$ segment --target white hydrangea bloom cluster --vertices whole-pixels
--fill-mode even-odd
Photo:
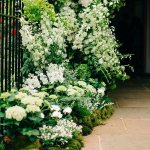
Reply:
[[[92,94],[96,95],[97,93],[96,89],[91,85],[86,83],[86,82],[83,81],[79,81],[76,83],[87,91],[91,92]]]
[[[27,94],[22,92],[19,92],[15,95],[15,99],[19,100],[22,104],[27,105],[34,105],[39,107],[42,106],[43,102],[43,98],[45,97],[44,93],[46,92],[40,92],[35,94],[35,93],[32,95],[27,95]]]
[[[106,91],[105,87],[102,87],[97,90],[98,94],[99,94],[103,97],[105,94],[105,89]]]
[[[6,113],[6,118],[9,119],[14,119],[18,121],[20,121],[26,117],[27,116],[26,111],[25,109],[21,107],[16,105],[17,106],[10,107],[6,110],[5,115]]]
[[[23,98],[29,95],[27,95],[27,94],[22,92],[18,92],[15,96],[15,99],[21,100]]]
[[[69,107],[66,107],[63,111],[64,114],[70,114],[72,111],[73,110]]]
[[[36,92],[38,93],[33,93],[32,96],[36,97],[40,97],[38,98],[43,99],[47,96],[48,96],[50,95],[46,92]]]
[[[24,97],[20,100],[22,104],[27,105],[34,105],[39,107],[42,106],[43,102],[43,100],[37,97],[34,97],[30,95],[29,95],[25,97]]]
[[[39,107],[35,105],[32,104],[28,104],[30,105],[27,105],[26,110],[27,113],[31,113],[30,112],[32,113],[39,112],[41,111]]]
[[[28,86],[24,86],[28,89],[30,90],[28,91],[36,92],[35,88],[36,89],[41,87],[41,86],[40,82],[38,78],[38,76],[35,76],[31,74],[30,73],[29,78],[26,79],[24,83],[24,84]]]
[[[36,73],[39,75],[32,75],[32,73],[29,77],[29,78],[26,79],[23,86],[31,93],[33,94],[37,92],[37,88],[38,90],[41,86],[42,85],[47,85],[48,83],[55,84],[53,83],[58,82],[62,83],[65,80],[64,75],[65,68],[61,65],[54,64],[50,63],[47,68],[46,73],[46,74],[39,72]]]
[[[77,126],[76,123],[74,123],[71,119],[71,121],[64,119],[61,120],[59,120],[56,126],[53,127],[49,126],[43,125],[43,127],[39,128],[41,135],[39,137],[43,142],[44,143],[48,143],[48,142],[52,143],[53,141],[57,141],[61,142],[61,145],[63,145],[69,142],[67,141],[72,138],[75,131],[76,132],[80,132],[78,133],[82,132],[82,128],[81,126]]]
[[[81,87],[69,85],[68,89],[67,90],[67,95],[70,96],[84,96],[85,92],[84,89],[80,88]]]
[[[63,114],[65,115],[70,114],[72,111],[73,110],[69,107],[64,108],[63,110],[57,105],[51,105],[50,109],[51,109],[52,112],[51,117],[54,118],[59,118],[59,119],[63,117]],[[63,113],[62,115],[61,110]]]
[[[65,80],[64,75],[65,68],[64,67],[60,65],[54,64],[50,63],[52,64],[49,64],[49,65],[46,72],[47,74],[47,75],[49,82],[53,84],[55,82],[60,82],[61,83]]]
[[[86,87],[87,90],[89,91],[93,94],[97,94],[97,93],[96,89],[91,85],[89,83]]]
[[[51,105],[51,108],[50,108],[52,112],[51,117],[54,118],[59,118],[59,119],[63,117],[63,114],[61,112],[61,108],[57,105]]]
[[[67,90],[67,88],[65,86],[61,85],[57,87],[56,87],[55,91],[58,92],[66,92]]]

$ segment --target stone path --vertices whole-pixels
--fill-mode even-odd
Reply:
[[[96,127],[93,131],[91,135],[85,137],[84,142],[85,140],[85,147],[81,150],[150,150],[150,78],[139,79],[141,80],[136,79],[128,82],[124,84],[123,85],[123,86],[118,88],[117,90],[110,94],[114,101],[116,106],[116,110],[113,116],[108,120],[107,120],[105,125]]]

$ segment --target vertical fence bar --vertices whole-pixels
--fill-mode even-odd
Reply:
[[[3,85],[4,81],[4,62],[3,64],[4,58],[4,16],[3,15],[1,16],[2,20],[1,27],[2,25],[1,30],[1,39],[2,37],[1,42],[1,90],[3,93],[4,87],[4,83]],[[1,0],[1,13],[4,14],[4,2],[5,1]]]
[[[0,92],[2,92],[10,90],[12,87],[13,86],[18,86],[16,87],[20,88],[22,82],[22,78],[21,69],[23,62],[23,53],[21,47],[21,37],[19,32],[21,25],[19,21],[19,19],[21,16],[21,14],[19,10],[22,10],[22,0],[0,0]]]
[[[5,12],[5,21],[6,19],[5,26],[5,91],[7,91],[8,87],[8,68],[7,70],[8,66],[8,0],[6,0],[5,7],[6,11]]]
[[[11,81],[12,71],[12,67],[11,62],[12,64],[12,57],[11,59],[12,51],[11,53],[12,47],[12,29],[11,31],[12,25],[12,0],[10,0],[9,3],[9,16],[10,14],[9,21],[9,61],[8,72],[9,70],[8,77],[8,90],[12,89],[11,88]]]
[[[12,40],[12,73],[13,77],[12,75],[13,81],[12,82],[12,86],[14,86],[14,80],[15,66],[15,40],[13,35]],[[13,13],[12,13],[14,17],[15,15],[15,0],[13,0],[13,5],[12,3],[13,7]],[[13,23],[12,29],[14,32],[15,27],[14,26],[15,20],[13,17],[12,21]]]
[[[22,68],[21,59],[21,53],[22,49],[21,48],[21,43],[20,45],[21,41],[21,36],[19,30],[21,27],[20,21],[18,21],[18,31],[17,29],[18,33],[17,31],[18,35],[18,83],[19,83],[18,87],[20,88],[21,83],[22,85],[21,76],[22,76],[21,73],[21,66]],[[21,15],[19,11],[22,7],[21,4],[21,0],[18,0],[18,8],[17,12],[18,10],[18,15],[17,15],[20,19]]]

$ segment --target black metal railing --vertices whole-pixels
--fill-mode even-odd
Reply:
[[[0,0],[0,92],[6,91],[10,90],[13,86],[20,87],[22,82],[22,77],[21,73],[22,61],[23,53],[21,47],[21,37],[19,31],[19,30],[21,26],[19,20],[19,19],[21,16],[20,10],[22,9],[22,0]]]

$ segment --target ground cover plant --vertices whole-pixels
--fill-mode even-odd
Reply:
[[[1,93],[0,98],[0,106],[1,110],[0,117],[2,121],[1,127],[4,131],[0,133],[1,139],[0,149],[12,149],[12,145],[15,150],[30,150],[34,149],[55,150],[80,150],[83,145],[82,136],[91,133],[93,127],[103,123],[103,121],[111,116],[114,110],[112,101],[107,95],[108,90],[116,87],[117,80],[125,80],[129,78],[124,69],[129,66],[121,65],[121,60],[127,57],[117,51],[119,44],[114,35],[114,28],[110,26],[110,21],[114,10],[118,9],[124,4],[123,1],[113,0],[59,0],[55,1],[37,0],[24,0],[24,12],[20,20],[22,26],[20,31],[24,53],[24,64],[22,71],[24,78],[23,87],[18,90],[14,88],[9,92]]]

